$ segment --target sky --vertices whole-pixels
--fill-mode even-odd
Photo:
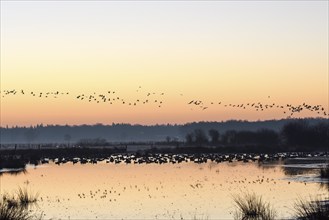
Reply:
[[[328,1],[177,1],[44,1],[1,1],[1,126],[52,124],[136,123],[141,124],[185,123],[194,121],[251,120],[279,119],[288,117],[280,109],[273,109],[260,112],[253,109],[224,108],[224,104],[259,103],[281,105],[291,104],[296,106],[305,103],[312,105],[321,105],[328,112],[329,105],[328,54]],[[113,103],[81,100],[76,97],[82,94],[86,96],[104,94],[108,98],[120,98]],[[292,117],[317,117],[318,115],[310,111],[302,111]],[[50,95],[46,98],[45,93],[59,91],[69,95]],[[188,103],[193,100],[203,100],[203,107]],[[8,91],[16,90],[16,95],[4,93]],[[142,104],[146,99],[150,99],[148,103]],[[116,92],[112,95],[108,91]]]

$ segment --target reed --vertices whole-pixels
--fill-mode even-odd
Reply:
[[[18,192],[16,194],[11,196],[7,194],[4,194],[0,199],[0,219],[3,220],[27,220],[42,219],[42,216],[38,217],[38,216],[32,214],[28,209],[28,205],[32,203],[36,203],[37,202],[38,194],[33,195],[33,194],[28,192],[27,189],[25,189],[19,188]]]
[[[272,208],[270,204],[264,201],[263,200],[261,196],[258,196],[254,193],[244,193],[246,194],[238,195],[233,195],[233,200],[235,204],[236,208],[236,210],[234,214],[234,219],[245,220],[271,220],[276,218],[276,211]]]
[[[36,203],[39,195],[38,193],[34,194],[31,192],[27,192],[29,191],[25,188],[21,188],[21,186],[18,190],[17,194],[17,198],[19,202],[22,207],[26,207],[31,204],[34,203]]]
[[[322,200],[318,197],[314,198],[310,198],[310,200],[305,200],[300,198],[295,202],[294,206],[295,216],[297,219],[304,220],[325,220],[329,219],[329,201],[324,201]]]

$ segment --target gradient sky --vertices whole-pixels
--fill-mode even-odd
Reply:
[[[192,108],[185,103],[195,99],[236,104],[251,102],[256,102],[285,104],[290,103],[296,105],[306,102],[312,105],[322,105],[328,110],[328,1],[265,1],[242,1],[226,2],[222,1],[190,2],[141,1],[137,2],[98,1],[1,1],[1,91],[11,89],[41,92],[58,91],[70,92],[69,96],[53,99],[40,99],[25,95],[20,95],[1,97],[1,126],[47,124],[137,123],[145,124],[166,123],[181,123],[200,120],[215,121],[234,119],[257,120],[285,118],[281,111],[272,110],[260,113],[253,110],[230,109],[218,106],[202,111]],[[161,109],[154,105],[131,107],[119,105],[89,103],[76,100],[75,96],[82,93],[105,93],[109,90],[114,90],[126,100],[135,100],[150,92],[165,93]],[[317,116],[308,112],[304,112],[294,116],[299,117]]]

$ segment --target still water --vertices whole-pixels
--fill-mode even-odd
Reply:
[[[262,196],[265,201],[269,201],[278,212],[278,218],[288,218],[293,216],[293,205],[297,198],[309,198],[316,195],[323,197],[328,197],[327,187],[320,186],[316,168],[321,164],[306,165],[302,164],[285,165],[281,162],[274,164],[266,164],[260,165],[256,162],[211,163],[196,164],[191,162],[178,164],[109,164],[103,162],[96,164],[69,164],[57,165],[52,163],[35,167],[27,166],[27,172],[16,175],[4,174],[0,176],[1,192],[14,193],[19,187],[23,187],[35,193],[39,193],[38,205],[32,209],[44,215],[44,219],[233,219],[234,207],[232,196],[246,192],[253,192]]]

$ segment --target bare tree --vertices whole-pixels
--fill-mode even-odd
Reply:
[[[200,145],[204,144],[208,142],[208,139],[205,132],[201,129],[196,129],[195,131],[194,129],[195,143]]]
[[[64,139],[67,143],[67,147],[69,147],[71,139],[71,135],[69,134],[65,134],[64,137]]]
[[[214,144],[218,143],[220,134],[219,133],[218,131],[214,129],[210,129],[208,133],[211,139],[211,142]]]
[[[192,144],[193,142],[193,136],[194,138],[193,134],[189,133],[190,134],[187,134],[185,138],[186,138],[186,143],[188,144]]]

